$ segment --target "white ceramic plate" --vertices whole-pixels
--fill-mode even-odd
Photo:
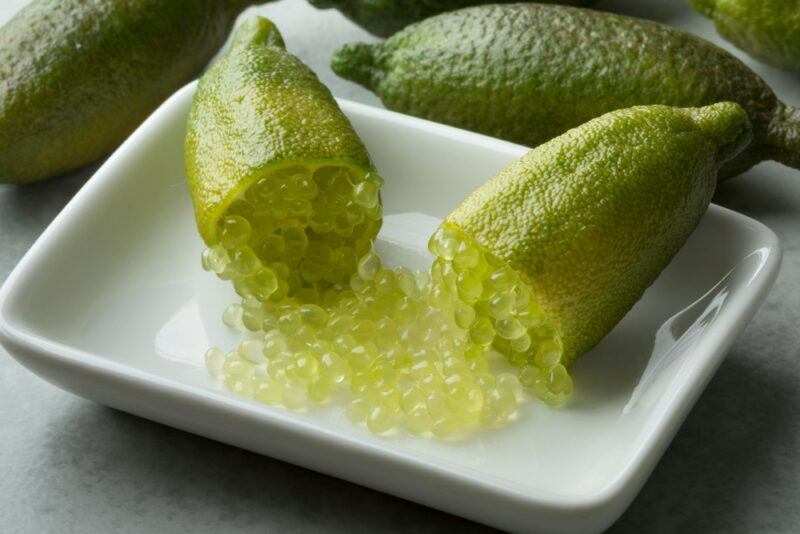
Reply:
[[[505,529],[518,531],[599,532],[612,523],[633,499],[734,340],[762,302],[777,273],[781,254],[775,235],[760,223],[713,205],[688,244],[640,302],[604,342],[573,367],[576,393],[569,405],[558,411],[530,401],[516,424],[453,444],[404,436],[376,437],[346,421],[339,407],[329,406],[298,414],[238,398],[219,388],[206,374],[201,355],[209,345],[232,346],[236,338],[220,324],[220,312],[234,297],[228,285],[200,270],[200,245],[185,184],[182,151],[185,121],[194,90],[191,84],[171,98],[116,152],[61,213],[14,270],[0,292],[0,341],[16,359],[46,380],[86,398],[166,424],[298,464]],[[393,261],[422,265],[428,260],[423,247],[432,228],[473,189],[527,150],[523,147],[355,103],[340,102],[367,145],[387,183],[384,193],[386,220],[379,247]]]

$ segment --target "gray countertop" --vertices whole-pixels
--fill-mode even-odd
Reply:
[[[404,532],[485,531],[485,527],[336,479],[169,428],[77,398],[46,383],[18,365],[0,347],[0,529],[4,532],[234,532],[369,532],[379,530]],[[720,188],[715,201],[764,222],[780,236],[785,254],[782,272],[771,295],[736,343],[637,499],[610,532],[721,532],[800,532],[800,172],[765,163]],[[333,11],[318,12],[301,0],[283,0],[258,9],[277,22],[291,50],[316,70],[336,95],[378,105],[376,97],[334,76],[327,64],[332,48],[341,43],[370,37]],[[0,282],[5,278],[32,243],[94,171],[94,167],[45,183],[24,187],[0,185]],[[689,17],[684,0],[600,2],[600,7],[671,23],[712,36],[711,24],[698,16]],[[800,105],[800,78],[747,60],[791,104]],[[5,0],[0,7],[1,24],[28,0]]]

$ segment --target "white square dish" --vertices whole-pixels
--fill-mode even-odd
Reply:
[[[182,149],[186,118],[195,88],[191,84],[172,97],[107,161],[37,241],[0,289],[0,342],[19,362],[55,385],[105,405],[310,468],[508,530],[531,532],[601,532],[630,504],[734,340],[761,303],[779,271],[780,249],[775,234],[758,222],[713,205],[689,242],[621,324],[597,347],[574,366],[575,395],[565,408],[551,410],[537,401],[524,404],[522,417],[505,429],[484,432],[460,442],[443,442],[400,435],[377,437],[349,423],[337,406],[324,406],[300,413],[259,404],[225,392],[208,376],[201,360],[208,345],[231,347],[237,336],[227,331],[219,319],[223,306],[234,299],[230,287],[200,269],[200,243],[184,178]],[[426,240],[434,225],[476,187],[527,150],[520,146],[347,101],[340,101],[387,182],[383,194],[386,218],[378,246],[390,261],[424,265]]]

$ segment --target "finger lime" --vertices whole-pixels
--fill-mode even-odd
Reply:
[[[689,0],[697,11],[713,20],[721,35],[752,56],[776,67],[800,72],[800,4],[795,0]]]
[[[203,255],[204,267],[233,282],[240,296],[275,302],[289,295],[316,299],[323,288],[350,280],[358,259],[369,250],[382,222],[378,190],[383,182],[375,173],[367,151],[328,90],[307,67],[285,50],[280,34],[271,22],[259,17],[248,19],[235,33],[231,51],[205,74],[199,84],[189,120],[185,147],[188,181],[200,233],[209,248]],[[259,316],[245,313],[245,321],[260,329]]]
[[[72,170],[95,160],[114,149],[167,97],[198,74],[223,44],[238,14],[256,0],[242,0],[32,0],[0,29],[0,183],[29,183]]]
[[[335,8],[342,12],[346,17],[375,35],[386,37],[400,30],[410,24],[444,12],[484,3],[483,0],[332,0],[308,0],[313,5],[321,9]],[[575,5],[588,5],[594,0],[551,0],[552,3]],[[494,3],[512,3],[518,0],[501,0]]]
[[[474,192],[449,216],[431,243],[442,272],[450,267],[457,277],[446,283],[453,296],[476,311],[473,329],[480,328],[480,344],[495,343],[514,363],[537,366],[551,394],[570,389],[563,370],[599,342],[629,311],[685,242],[710,204],[719,168],[742,150],[751,140],[750,123],[741,107],[731,102],[699,108],[636,107],[609,113],[536,148]],[[467,250],[475,246],[483,259],[471,266],[460,265],[451,250]],[[461,280],[484,288],[484,292],[464,292]]]
[[[694,35],[652,22],[598,11],[562,6],[518,3],[510,5],[487,5],[446,13],[411,26],[382,43],[346,45],[335,53],[331,64],[335,72],[374,91],[390,109],[490,135],[533,147],[607,112],[642,104],[659,104],[683,107],[703,106],[725,101],[737,102],[747,111],[755,133],[751,145],[722,169],[720,178],[731,177],[768,158],[800,169],[800,111],[779,101],[767,84],[735,56]]]

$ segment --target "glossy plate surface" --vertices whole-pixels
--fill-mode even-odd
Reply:
[[[379,438],[349,423],[338,405],[298,413],[261,405],[226,393],[208,377],[201,361],[208,345],[232,347],[237,338],[221,325],[220,312],[234,298],[231,288],[200,269],[201,242],[196,232],[184,177],[182,143],[194,84],[174,95],[115,153],[63,211],[14,270],[0,292],[0,341],[16,359],[46,380],[86,398],[157,421],[327,473],[508,530],[560,532],[599,532],[612,523],[633,499],[730,346],[765,297],[777,274],[781,253],[775,235],[760,223],[713,205],[692,238],[641,301],[604,342],[573,367],[576,393],[568,406],[554,411],[536,401],[525,404],[520,418],[511,426],[453,443],[397,435]],[[383,194],[386,218],[378,246],[390,262],[423,267],[429,260],[424,246],[431,231],[468,193],[527,150],[523,147],[351,102],[341,102],[387,181]]]

